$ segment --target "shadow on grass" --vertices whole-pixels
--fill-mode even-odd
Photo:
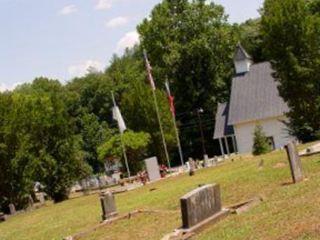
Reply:
[[[282,183],[281,186],[287,186],[294,185],[294,183],[292,182],[284,182],[286,183]]]

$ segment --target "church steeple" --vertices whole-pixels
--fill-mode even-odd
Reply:
[[[250,71],[250,66],[251,66],[253,62],[251,57],[245,50],[241,45],[242,44],[238,43],[235,53],[234,57],[234,61],[236,72],[236,74],[242,74]]]

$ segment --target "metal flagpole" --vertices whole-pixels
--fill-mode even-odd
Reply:
[[[183,154],[180,140],[179,133],[176,122],[176,117],[174,112],[172,111],[171,110],[172,118],[173,122],[176,135],[176,137],[179,153],[180,158],[182,166],[184,166]],[[171,95],[170,86],[168,80],[166,81],[167,89],[169,97],[171,97]]]
[[[153,94],[154,102],[156,110],[159,126],[162,138],[164,148],[167,161],[169,169],[171,169],[171,165],[170,163],[169,156],[168,152],[165,138],[162,124],[160,118],[159,108],[157,103],[157,99],[156,95],[155,90],[152,90]]]
[[[123,140],[123,134],[119,126],[120,138],[121,143],[124,159],[125,159],[125,163],[129,179],[131,176],[129,167],[128,162],[126,151],[126,150]],[[115,99],[113,92],[111,92],[112,98],[113,103],[115,108],[117,107]]]
[[[159,109],[156,95],[154,82],[152,78],[151,67],[148,61],[147,54],[145,50],[143,51],[146,64],[146,66],[150,83],[151,84],[155,108],[156,110],[157,118],[161,134],[162,138],[163,145],[167,162],[168,164],[169,169],[171,169],[171,166],[166,142],[164,134],[163,128],[160,117]]]

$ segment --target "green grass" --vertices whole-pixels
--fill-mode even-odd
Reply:
[[[140,214],[129,219],[121,220],[113,224],[101,228],[89,235],[85,239],[158,239],[181,225],[179,201],[180,197],[200,184],[217,183],[221,185],[223,205],[227,206],[260,195],[265,196],[265,201],[245,214],[239,215],[232,215],[220,222],[207,228],[193,239],[203,240],[240,239],[299,239],[303,240],[320,239],[320,225],[319,221],[320,211],[320,155],[303,158],[303,167],[308,180],[296,185],[287,185],[292,181],[286,155],[282,150],[260,157],[237,157],[233,161],[228,161],[216,168],[204,169],[199,171],[192,177],[185,175],[167,179],[130,192],[117,195],[116,199],[118,210],[123,213],[137,209],[163,210],[159,213]],[[27,239],[40,240],[57,239],[83,231],[99,223],[101,216],[100,204],[97,194],[70,200],[56,205],[52,204],[37,210],[12,217],[6,222],[0,224],[0,240],[14,240]],[[261,159],[264,159],[264,168],[259,170],[258,165]],[[156,187],[155,191],[149,190]]]

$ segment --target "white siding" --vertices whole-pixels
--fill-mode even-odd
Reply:
[[[288,131],[285,125],[280,121],[286,119],[283,117],[279,117],[275,118],[272,118],[251,122],[234,125],[234,127],[238,148],[239,153],[248,153],[252,152],[253,140],[253,135],[255,127],[258,123],[262,126],[263,130],[266,134],[267,137],[273,137],[276,149],[280,148],[287,144],[290,140],[294,140],[294,138],[288,135]]]
[[[237,61],[235,63],[236,72],[237,74],[249,72],[250,71],[250,67],[252,64],[251,60],[247,59],[243,59],[245,60]]]

